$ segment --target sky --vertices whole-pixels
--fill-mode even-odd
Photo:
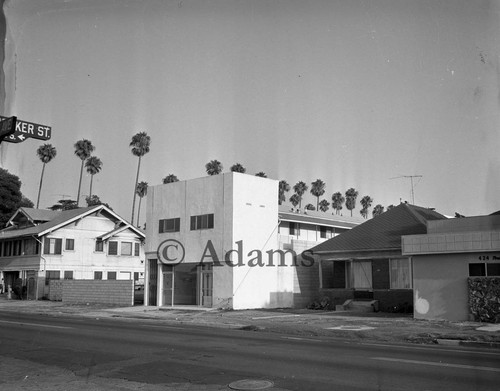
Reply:
[[[481,215],[500,211],[500,0],[240,0],[141,0],[5,0],[6,31],[3,66],[5,99],[0,110],[5,115],[53,127],[50,142],[57,150],[57,157],[46,166],[40,206],[49,207],[61,199],[76,198],[81,161],[74,153],[74,142],[88,138],[96,148],[93,154],[103,161],[102,171],[94,177],[93,192],[126,219],[130,219],[138,158],[131,154],[129,144],[134,133],[145,131],[152,138],[151,151],[142,158],[140,180],[156,186],[170,173],[184,180],[205,176],[205,164],[215,158],[223,163],[225,173],[237,161],[252,175],[263,170],[268,177],[294,184],[301,180],[309,184],[319,178],[326,183],[325,199],[354,186],[360,198],[369,194],[375,204],[396,205],[402,200],[446,214]],[[42,164],[35,151],[44,141],[28,139],[20,144],[0,143],[0,166],[21,177],[23,194],[36,203]],[[89,194],[90,175],[83,175],[82,195]],[[303,202],[316,204],[313,195],[306,194]]]

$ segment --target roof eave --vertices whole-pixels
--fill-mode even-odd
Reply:
[[[351,253],[360,252],[368,252],[389,251],[400,251],[403,249],[400,247],[394,247],[390,248],[386,248],[368,249],[360,249],[338,250],[329,250],[313,251],[312,255],[319,254],[317,255],[332,254],[348,253],[353,252]]]

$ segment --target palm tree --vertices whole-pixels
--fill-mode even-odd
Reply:
[[[323,195],[325,192],[325,184],[321,179],[317,179],[317,180],[311,183],[311,191],[310,189],[311,194],[317,198],[317,202],[316,209],[319,209],[319,197]]]
[[[246,171],[246,170],[240,163],[236,163],[230,168],[231,172],[245,173]]]
[[[129,145],[132,148],[131,151],[133,155],[138,157],[138,162],[137,171],[134,189],[134,194],[132,208],[131,221],[132,226],[134,222],[134,216],[135,204],[137,192],[136,192],[139,176],[141,160],[144,155],[150,151],[151,138],[147,134],[146,132],[139,132],[133,136],[131,141]]]
[[[93,176],[98,173],[99,173],[102,167],[102,162],[98,157],[92,156],[86,160],[85,165],[87,171],[91,176],[89,195],[89,197],[93,197],[92,196]]]
[[[208,162],[205,166],[207,174],[211,176],[220,174],[221,173],[223,168],[222,163],[217,160],[210,160],[212,161]]]
[[[346,201],[345,200],[346,207],[351,213],[351,218],[352,216],[352,210],[355,208],[356,204],[356,200],[359,193],[353,188],[351,188],[346,191],[345,195]]]
[[[163,178],[163,184],[174,183],[174,182],[178,182],[179,180],[177,176],[173,174],[170,174]]]
[[[299,198],[299,208],[301,207],[301,203],[303,194],[307,191],[308,187],[303,181],[298,181],[293,187],[294,192],[296,193]]]
[[[344,202],[345,202],[345,197],[339,192],[337,192],[332,195],[332,207],[336,212],[337,215],[340,214],[340,210],[342,210]]]
[[[295,207],[299,204],[301,200],[299,196],[296,193],[292,195],[289,200],[294,207]]]
[[[320,211],[324,212],[328,211],[330,204],[326,199],[324,199],[319,202],[319,210],[322,210]]]
[[[373,209],[372,213],[373,217],[375,217],[384,213],[384,208],[381,204],[377,204]]]
[[[260,177],[267,178],[267,174],[261,171],[257,173],[256,172],[255,176]]]
[[[83,170],[85,160],[88,159],[95,148],[90,141],[86,139],[78,140],[74,145],[75,151],[74,153],[80,158],[81,162],[81,166],[79,183],[77,196],[76,203],[77,208],[79,205],[80,194]]]
[[[139,201],[137,219],[137,223],[139,227],[139,221],[142,198],[147,195],[147,193],[148,183],[143,181],[142,181],[138,183],[136,189],[136,193],[139,197]]]
[[[37,155],[42,162],[43,163],[40,181],[38,194],[36,207],[38,210],[43,179],[45,167],[46,164],[56,157],[57,152],[55,147],[51,144],[44,144],[37,149]]]
[[[363,208],[362,209],[360,212],[361,215],[366,219],[368,215],[368,209],[371,205],[373,201],[373,199],[369,196],[365,196],[360,200],[360,204],[361,202]]]
[[[279,185],[279,197],[278,201],[280,206],[286,199],[285,193],[289,192],[291,188],[289,184],[288,184],[286,180],[280,180]]]

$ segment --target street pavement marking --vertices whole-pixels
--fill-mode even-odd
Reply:
[[[426,365],[433,366],[453,368],[469,369],[487,371],[496,372],[500,372],[500,368],[486,367],[480,366],[476,366],[457,364],[444,363],[413,360],[398,359],[394,358],[382,357],[371,357],[371,359],[384,361],[397,362],[412,364]]]
[[[280,337],[283,339],[297,340],[313,342],[322,342],[321,340],[315,339],[306,338],[296,337]]]
[[[36,323],[31,323],[16,321],[18,322],[10,321],[0,320],[0,323],[7,323],[11,324],[24,325],[40,327],[52,328],[65,329],[71,329],[74,327],[61,326],[47,325]]]
[[[332,330],[351,331],[365,331],[375,329],[375,327],[361,325],[357,326],[349,325],[341,325],[343,326],[338,326],[325,328],[325,329]]]
[[[301,315],[297,314],[289,314],[285,315],[277,315],[269,316],[255,317],[251,318],[252,320],[263,319],[279,318],[286,317],[298,317]]]

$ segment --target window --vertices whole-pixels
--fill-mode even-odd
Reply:
[[[10,241],[6,241],[5,243],[4,241],[3,252],[3,256],[10,256],[11,254],[11,246],[12,242]]]
[[[346,261],[334,261],[323,260],[321,263],[322,287],[324,289],[343,289],[347,288],[346,267]]]
[[[332,235],[332,228],[330,227],[320,226],[320,237],[323,238],[330,238]]]
[[[134,272],[134,281],[136,281],[136,283],[139,279],[139,272]]]
[[[94,280],[102,280],[102,276],[103,272],[101,271],[95,271],[94,274]]]
[[[159,233],[174,232],[179,232],[180,228],[180,218],[174,218],[170,219],[165,219],[159,220]]]
[[[39,253],[39,243],[34,239],[27,239],[25,240],[24,241],[24,245],[23,249],[24,255],[34,255]]]
[[[116,241],[109,241],[108,246],[108,255],[118,255],[118,242]]]
[[[66,239],[65,242],[65,250],[69,251],[73,251],[74,249],[74,239]]]
[[[130,256],[132,255],[132,243],[130,242],[121,242],[121,255]]]
[[[60,278],[60,271],[47,270],[46,273],[45,281],[45,285],[49,285],[50,280],[59,280]]]
[[[500,276],[500,263],[488,263],[487,266],[487,275],[490,276]]]
[[[73,278],[73,271],[64,271],[64,280],[72,280]]]
[[[411,289],[411,283],[410,260],[408,259],[405,258],[401,259],[390,259],[390,289]]]
[[[500,276],[500,263],[469,263],[469,276],[471,277]]]
[[[104,250],[104,242],[102,240],[98,239],[97,238],[95,245],[95,251],[98,252],[103,252]]]
[[[58,238],[45,238],[44,245],[44,254],[59,254],[59,256],[62,252],[62,239]]]
[[[22,243],[22,241],[20,240],[15,240],[13,243],[13,251],[12,255],[14,256],[18,256],[21,255]]]
[[[140,254],[140,243],[134,243],[134,256],[139,256]]]
[[[290,222],[289,225],[289,235],[298,235],[300,234],[300,230],[299,225],[298,223]]]
[[[469,266],[469,276],[473,277],[486,276],[486,272],[485,263],[470,263]]]
[[[116,280],[117,273],[115,272],[107,272],[107,279],[110,280]]]
[[[212,214],[207,214],[203,215],[191,216],[190,228],[191,230],[212,229],[214,226],[214,215]]]

